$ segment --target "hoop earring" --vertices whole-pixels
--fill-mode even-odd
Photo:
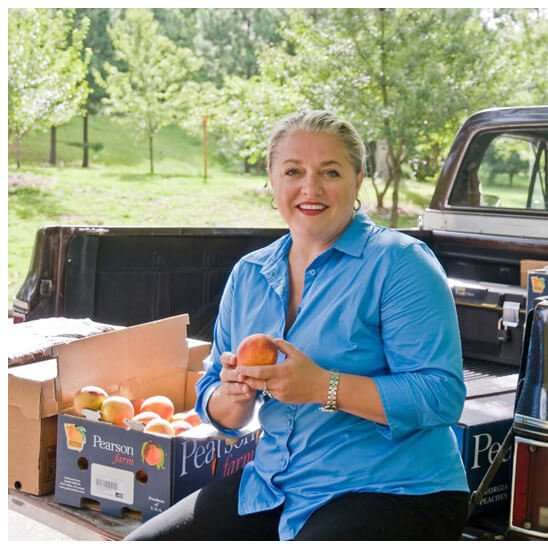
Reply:
[[[274,197],[272,197],[271,200],[270,205],[273,210],[277,210],[277,207],[274,202]]]
[[[353,210],[354,212],[358,212],[361,208],[361,202],[359,198],[356,199],[357,203],[357,206],[353,206]]]

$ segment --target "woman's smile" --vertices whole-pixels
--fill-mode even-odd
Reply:
[[[303,214],[307,216],[317,216],[322,214],[326,209],[327,211],[328,206],[324,204],[316,202],[305,202],[298,204],[296,208]]]

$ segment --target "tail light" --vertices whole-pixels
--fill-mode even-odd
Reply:
[[[511,528],[517,531],[523,532],[543,538],[548,538],[548,443],[530,440],[516,437],[515,441],[513,475],[512,483]]]

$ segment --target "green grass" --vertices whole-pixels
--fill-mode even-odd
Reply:
[[[49,138],[48,133],[34,133],[23,142],[22,167],[18,172],[10,155],[10,176],[21,177],[25,183],[9,187],[8,196],[9,219],[8,280],[8,297],[9,305],[26,276],[37,229],[46,225],[76,225],[193,227],[283,227],[284,223],[277,212],[270,207],[270,198],[264,190],[265,176],[247,175],[238,172],[238,162],[228,165],[210,152],[209,178],[205,184],[202,177],[202,151],[200,141],[190,137],[174,126],[163,129],[156,138],[155,176],[148,175],[148,148],[130,130],[101,117],[93,117],[90,122],[91,168],[81,169],[81,119],[58,129],[58,166],[48,166]],[[433,185],[407,181],[402,183],[400,198],[403,211],[398,224],[402,227],[413,227],[433,191]],[[359,197],[368,210],[376,204],[370,182],[365,182]],[[370,213],[376,222],[387,226],[389,217]],[[390,206],[390,198],[387,194],[386,205]]]

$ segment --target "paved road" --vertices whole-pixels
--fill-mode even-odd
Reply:
[[[8,510],[8,541],[52,541],[71,540],[70,538],[56,530],[52,529],[17,512],[12,510]]]

